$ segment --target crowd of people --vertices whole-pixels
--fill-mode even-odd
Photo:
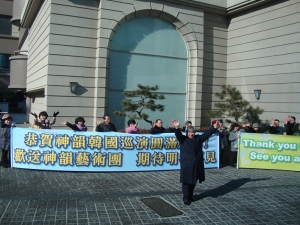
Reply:
[[[284,122],[284,127],[280,126],[279,121],[278,119],[271,119],[271,124],[266,126],[262,127],[257,123],[255,123],[251,126],[250,124],[241,124],[241,130],[242,128],[244,132],[259,133],[265,133],[281,135],[285,134],[288,135],[292,135],[299,136],[300,134],[300,130],[299,123],[296,123],[296,118],[293,116],[288,116],[288,118],[286,118]]]
[[[48,119],[48,113],[45,111],[41,111],[38,116],[36,113],[31,113],[34,117],[34,125],[41,129],[51,129],[51,126],[56,123],[56,118],[59,112],[54,112],[51,120]],[[109,115],[104,115],[101,120],[97,119],[96,132],[117,132],[116,126],[111,122]],[[157,119],[156,121],[152,123],[152,127],[150,130],[150,134],[165,133],[175,133],[174,127],[174,123],[179,120],[173,120],[167,129],[163,127],[163,122],[161,119]],[[78,117],[75,119],[75,123],[71,123],[66,121],[62,121],[61,124],[67,126],[73,130],[78,131],[86,131],[88,130],[85,124],[85,121],[83,117]],[[140,130],[138,127],[138,123],[133,119],[129,119],[127,123],[128,127],[125,130],[126,133],[140,134]],[[186,127],[192,125],[192,122],[188,119],[181,130],[185,131]]]
[[[263,133],[282,135],[300,135],[300,127],[294,116],[288,116],[284,123],[284,127],[280,127],[278,119],[272,119],[271,124],[262,128],[258,123],[248,124],[241,124],[235,123],[231,124],[229,128],[224,126],[222,119],[218,120],[213,120],[210,128],[201,134],[196,134],[197,131],[190,120],[186,120],[182,128],[180,128],[180,120],[172,120],[168,128],[164,128],[162,119],[158,119],[153,123],[149,134],[170,133],[174,133],[180,145],[180,181],[182,184],[183,203],[189,206],[193,200],[193,192],[197,182],[201,183],[205,180],[204,163],[202,147],[203,143],[215,132],[219,132],[219,142],[220,162],[223,163],[223,158],[224,150],[230,145],[231,154],[230,157],[230,166],[235,167],[237,160],[237,156],[240,132]],[[2,151],[2,158],[1,162],[3,167],[10,167],[10,133],[12,125],[12,118],[9,114],[5,114],[2,118],[0,138],[0,148]],[[30,113],[34,116],[34,125],[41,129],[51,129],[51,125],[55,124],[57,115],[60,113],[54,111],[52,120],[48,120],[48,116],[47,112],[43,111],[38,114],[34,113]],[[102,117],[103,121],[97,119],[96,132],[117,132],[115,125],[111,123],[109,114]],[[73,130],[78,131],[88,131],[83,117],[77,117],[74,124],[64,121],[60,123],[67,126]],[[128,127],[125,129],[125,133],[140,134],[140,130],[136,121],[130,118],[127,123]]]
[[[280,126],[279,121],[278,119],[271,119],[271,124],[265,126],[261,126],[257,123],[253,123],[252,125],[248,123],[246,124],[240,124],[234,123],[230,126],[228,139],[231,143],[230,148],[231,152],[230,159],[230,166],[235,167],[236,165],[237,159],[238,145],[240,136],[240,132],[253,133],[264,133],[278,135],[290,135],[299,136],[300,134],[300,127],[299,123],[296,123],[296,118],[293,116],[289,116],[285,119],[284,123],[284,127]],[[220,146],[220,156],[224,150]]]
[[[298,123],[296,123],[296,118],[293,116],[288,116],[284,123],[284,126],[279,126],[279,119],[271,119],[271,124],[265,126],[261,126],[257,123],[249,124],[244,123],[240,124],[235,123],[231,124],[230,131],[234,130],[234,127],[239,127],[237,129],[244,132],[257,133],[265,133],[281,135],[285,134],[288,135],[295,135],[300,136],[300,128]],[[51,129],[51,125],[55,124],[56,120],[56,116],[60,113],[55,111],[53,114],[53,118],[49,121],[47,112],[43,111],[38,114],[34,113],[30,113],[34,116],[34,124],[41,129]],[[151,134],[164,133],[175,133],[174,124],[179,120],[172,120],[167,129],[163,127],[163,122],[161,119],[157,119],[154,123],[153,121],[150,131]],[[110,115],[105,115],[102,117],[103,121],[97,119],[96,132],[117,132],[116,126],[110,121]],[[77,117],[74,124],[64,121],[60,123],[67,126],[73,130],[80,131],[88,131],[83,117]],[[129,119],[127,123],[128,125],[124,132],[128,133],[139,134],[140,130],[138,127],[138,123],[133,119]],[[218,121],[220,122],[220,129],[219,127],[220,136],[224,136],[226,132],[226,127],[223,126],[223,120],[213,120],[212,125]],[[184,132],[188,126],[192,126],[192,122],[190,120],[186,120],[181,130]],[[226,145],[225,140],[222,144]]]

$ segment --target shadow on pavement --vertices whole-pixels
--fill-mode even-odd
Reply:
[[[203,199],[207,197],[214,197],[212,198],[220,197],[228,193],[237,189],[242,186],[246,183],[248,182],[259,181],[268,180],[271,178],[250,179],[252,178],[240,178],[242,179],[237,179],[229,181],[229,182],[218,187],[202,193],[198,195],[194,195],[195,202],[196,201]]]

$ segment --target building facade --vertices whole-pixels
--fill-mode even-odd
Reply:
[[[17,50],[19,33],[18,35],[18,32],[17,27],[12,25],[11,22],[13,10],[13,3],[12,1],[8,1],[0,0],[0,84],[1,88],[5,87],[6,89],[9,84],[10,66],[9,57],[14,54],[14,51]]]
[[[18,32],[17,27],[11,24],[11,20],[13,12],[13,2],[11,1],[0,0],[0,103],[2,111],[8,111],[8,102],[5,101],[8,99],[8,87],[10,84],[10,75],[11,71],[9,58],[13,55],[15,50],[17,50],[19,33]]]
[[[20,27],[24,30],[20,49],[28,52],[26,83],[28,113],[46,110],[51,116],[54,111],[59,111],[59,121],[65,120],[71,122],[78,116],[84,116],[89,130],[94,130],[97,118],[101,118],[105,114],[109,114],[119,130],[126,126],[126,118],[118,118],[113,115],[114,111],[122,108],[120,104],[125,90],[135,90],[137,84],[159,86],[158,93],[164,94],[166,98],[159,103],[165,105],[164,112],[149,113],[151,121],[161,117],[167,126],[172,119],[190,119],[196,126],[209,125],[210,121],[206,114],[218,100],[213,94],[219,91],[222,84],[230,84],[240,90],[244,98],[254,106],[258,106],[266,110],[260,119],[278,118],[282,121],[289,115],[299,116],[299,93],[298,89],[300,65],[299,60],[299,38],[300,2],[296,0],[284,1],[221,0],[209,1],[204,0],[192,1],[181,0],[177,1],[99,0],[27,0],[24,4],[20,20]],[[262,93],[260,100],[255,99],[254,89],[260,89]],[[77,86],[75,93],[70,91],[70,82],[76,82]],[[140,122],[141,128],[150,128],[146,123]],[[57,123],[56,128],[63,128]]]
[[[0,108],[2,112],[9,112],[15,122],[22,122],[26,121],[26,110],[24,94],[26,90],[26,72],[27,58],[26,53],[20,51],[19,47],[20,45],[19,36],[22,35],[22,28],[20,32],[19,20],[20,22],[21,11],[23,8],[21,4],[22,0],[18,1],[14,1],[0,0]],[[15,7],[15,3],[21,6],[21,8]],[[18,82],[23,81],[23,85],[18,85]],[[24,6],[25,0],[23,0],[23,4]]]

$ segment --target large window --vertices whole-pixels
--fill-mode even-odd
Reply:
[[[10,55],[6,54],[0,54],[0,73],[10,73],[10,63],[9,59]]]
[[[4,16],[0,16],[0,35],[12,35],[12,25],[10,21],[11,19],[11,17]]]
[[[173,25],[160,19],[148,17],[146,18],[137,18],[130,21],[121,26],[113,38],[111,46],[110,59],[109,89],[108,100],[108,113],[112,118],[112,122],[116,124],[118,130],[127,127],[126,120],[129,118],[119,118],[114,116],[113,112],[122,108],[120,104],[124,98],[123,91],[136,89],[138,84],[153,86],[158,84],[159,88],[158,92],[164,94],[166,98],[156,102],[165,105],[165,112],[156,112],[144,111],[150,115],[150,120],[163,119],[165,128],[173,118],[184,120],[185,118],[187,75],[187,49],[184,41],[181,35]],[[150,125],[140,120],[139,123],[141,128],[150,128]]]

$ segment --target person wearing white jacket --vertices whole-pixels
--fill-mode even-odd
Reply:
[[[231,131],[229,135],[229,140],[231,143],[231,150],[230,161],[230,165],[231,167],[235,167],[237,162],[237,156],[239,140],[240,137],[239,132],[239,125],[237,124],[233,124],[231,128]]]

